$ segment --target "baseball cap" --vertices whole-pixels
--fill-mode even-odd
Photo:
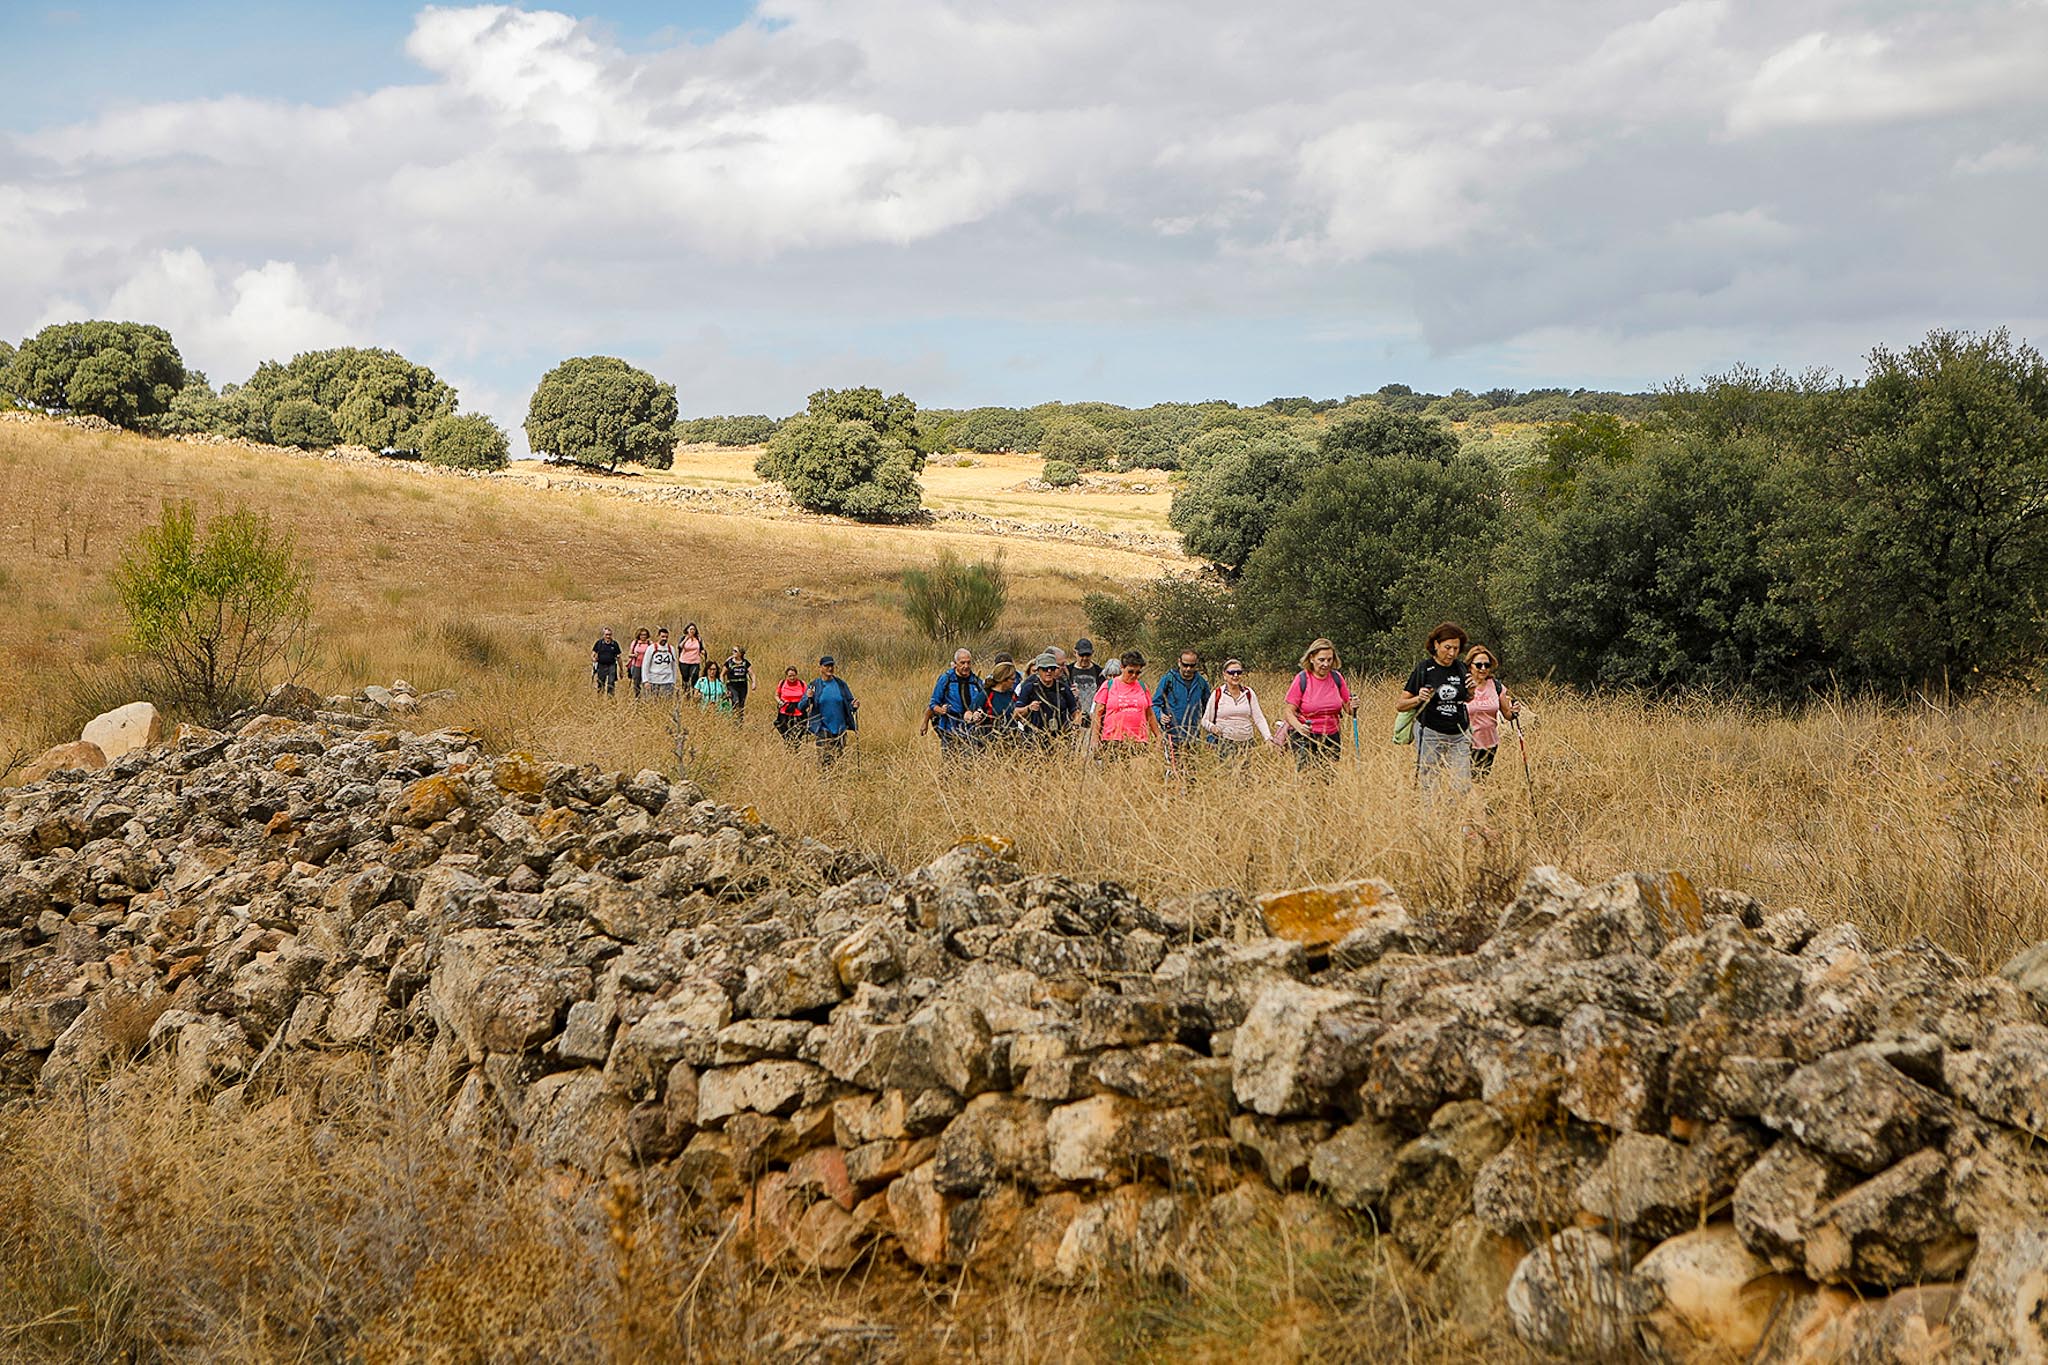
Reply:
[[[832,655],[820,656],[819,663],[820,666],[835,666],[835,661]]]
[[[1075,652],[1080,655],[1092,655],[1093,651],[1092,641],[1084,637],[1077,640],[1075,646]]]

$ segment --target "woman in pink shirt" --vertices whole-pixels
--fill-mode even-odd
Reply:
[[[1141,652],[1131,649],[1121,656],[1121,672],[1113,682],[1106,681],[1097,694],[1094,712],[1094,738],[1103,752],[1123,757],[1137,751],[1131,746],[1148,742],[1160,735],[1160,728],[1153,706],[1152,697],[1142,678],[1145,663]]]
[[[638,629],[627,655],[628,675],[632,685],[634,698],[638,700],[642,696],[644,655],[653,647],[651,632],[645,627]]]
[[[1496,754],[1500,721],[1505,720],[1512,722],[1521,707],[1499,681],[1497,660],[1492,650],[1485,645],[1474,645],[1467,655],[1467,667],[1471,677],[1472,698],[1467,704],[1468,725],[1471,733],[1473,778],[1479,779],[1489,775]]]
[[[1310,644],[1301,659],[1301,669],[1285,697],[1286,720],[1297,733],[1296,756],[1299,767],[1335,762],[1341,755],[1341,717],[1356,714],[1357,706],[1341,672],[1341,662],[1330,639],[1318,638]]]
[[[682,685],[687,690],[693,688],[702,673],[707,651],[696,624],[692,622],[685,625],[682,638],[678,643],[677,652]]]

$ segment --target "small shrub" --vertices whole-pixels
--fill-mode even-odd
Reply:
[[[807,415],[790,419],[776,432],[755,464],[758,476],[781,483],[794,502],[808,510],[838,514],[869,521],[898,520],[916,515],[921,506],[922,490],[917,477],[923,466],[923,456],[896,439],[884,437],[866,421]]]
[[[1062,460],[1046,460],[1041,478],[1044,483],[1056,487],[1070,487],[1079,483],[1081,478],[1080,470],[1071,462]]]
[[[951,550],[942,551],[931,568],[906,570],[902,576],[905,615],[914,629],[932,641],[948,641],[985,636],[996,627],[1008,600],[1007,574],[1000,558],[963,563]]]
[[[1106,466],[1116,454],[1115,442],[1111,435],[1092,423],[1073,417],[1062,417],[1047,423],[1039,450],[1047,459],[1068,462],[1081,469],[1100,468]]]
[[[294,535],[274,529],[268,519],[242,507],[213,519],[202,537],[196,512],[190,504],[166,505],[157,524],[144,530],[123,557],[112,579],[156,700],[211,721],[219,721],[254,697],[266,682],[291,679],[302,670],[310,620],[309,579],[298,563]]]
[[[339,441],[339,435],[333,415],[324,407],[308,399],[296,398],[280,403],[271,416],[271,435],[274,444],[311,450],[331,448]]]
[[[509,462],[509,442],[505,433],[490,417],[480,414],[439,416],[425,425],[421,438],[421,456],[427,463],[450,468],[489,470],[504,469]]]
[[[1104,658],[1108,652],[1107,646],[1126,647],[1137,643],[1144,624],[1144,611],[1138,604],[1128,599],[1107,593],[1091,592],[1083,596],[1082,607],[1091,635],[1104,647]]]

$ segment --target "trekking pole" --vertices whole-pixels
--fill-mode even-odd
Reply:
[[[1511,715],[1510,720],[1515,730],[1525,772],[1525,788],[1533,803],[1533,784],[1523,731],[1518,715]]]
[[[1362,745],[1360,735],[1360,728],[1358,716],[1354,710],[1351,716],[1351,728],[1355,755],[1362,756]]]

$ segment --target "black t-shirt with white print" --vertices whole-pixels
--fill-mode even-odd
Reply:
[[[1463,661],[1445,665],[1427,659],[1416,666],[1407,680],[1406,692],[1426,698],[1416,713],[1419,723],[1436,732],[1450,734],[1462,733],[1468,728],[1467,703],[1472,696],[1470,676]]]

